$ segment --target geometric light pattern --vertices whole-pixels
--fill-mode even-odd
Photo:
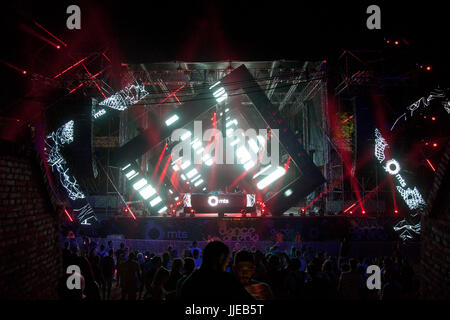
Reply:
[[[395,175],[400,185],[395,186],[398,192],[399,192],[409,209],[414,210],[421,209],[426,204],[422,196],[416,187],[411,188],[407,186],[405,179],[400,174],[400,164],[395,159],[391,159],[386,162],[384,168],[390,175]],[[420,234],[420,222],[413,224],[407,223],[409,222],[404,219],[394,226],[394,231],[401,231],[400,237],[403,241],[413,238],[413,234]],[[384,150],[388,145],[377,128],[375,131],[375,155],[381,164],[385,159]],[[412,218],[418,214],[416,213],[410,215]]]
[[[421,228],[420,222],[413,224],[410,223],[404,219],[400,221],[392,228],[397,232],[401,232],[400,234],[400,238],[405,241],[413,238],[414,234],[420,234]]]
[[[412,210],[417,209],[426,204],[422,197],[420,193],[415,186],[414,189],[409,189],[411,188],[404,189],[400,186],[396,186],[397,189],[401,195],[405,202],[411,211]]]
[[[386,141],[381,135],[381,134],[378,129],[375,129],[375,156],[381,164],[385,159],[385,152],[384,154],[385,149],[388,145]]]
[[[75,177],[70,175],[66,160],[64,158],[61,152],[61,146],[65,144],[70,144],[73,140],[74,121],[71,120],[49,135],[47,136],[46,143],[49,148],[47,155],[47,162],[51,167],[53,172],[55,169],[58,173],[61,184],[66,190],[70,199],[74,200],[86,198],[84,194],[80,189],[80,187]]]
[[[129,106],[135,104],[149,94],[145,89],[143,85],[136,85],[132,84],[116,93],[115,94],[99,103],[100,106],[105,106],[117,110],[121,111],[126,110]]]

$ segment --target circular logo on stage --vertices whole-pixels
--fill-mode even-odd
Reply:
[[[386,162],[385,170],[389,173],[389,174],[394,175],[398,174],[400,170],[400,166],[398,162],[396,160],[392,159]]]
[[[219,201],[217,196],[209,196],[208,199],[208,204],[211,206],[217,206],[217,205]]]

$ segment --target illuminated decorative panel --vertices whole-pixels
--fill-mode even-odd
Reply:
[[[145,89],[143,85],[136,85],[132,84],[121,90],[110,97],[106,99],[99,103],[100,106],[105,106],[117,110],[121,111],[126,110],[130,106],[138,102],[142,99],[148,95],[148,93]]]

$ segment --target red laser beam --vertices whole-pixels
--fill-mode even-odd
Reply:
[[[154,169],[151,177],[151,181],[153,181],[156,175],[159,168],[161,162],[164,156],[166,148],[168,144],[167,142],[166,142],[160,155],[158,159],[158,161]]]
[[[103,92],[95,80],[94,79],[94,83],[99,91],[103,96],[106,100],[107,99],[106,95]],[[83,62],[82,63],[82,64],[84,68],[92,80],[93,75],[92,77],[91,73],[88,70]]]
[[[159,176],[158,186],[157,184],[157,189],[158,191],[159,187],[163,181],[167,172],[168,167],[170,163],[172,156],[172,154],[170,154],[167,160],[163,170],[160,177]]]
[[[76,87],[69,91],[69,95],[70,94],[77,90],[85,84],[88,80],[85,80]],[[104,70],[101,70],[101,71],[91,77],[90,78],[89,80],[95,79],[99,74],[103,73]]]
[[[307,209],[316,202],[320,199],[326,194],[334,188],[342,179],[338,179],[331,184],[329,188],[328,188],[322,192],[308,204],[302,209],[305,210]]]
[[[386,176],[380,184],[379,184],[373,189],[360,201],[355,202],[351,207],[347,208],[347,210],[356,205],[359,205],[351,211],[350,212],[351,215],[353,213],[360,208],[363,213],[364,214],[365,214],[365,210],[363,206],[363,203],[370,199],[373,195],[377,193],[378,189],[385,185],[389,180],[390,176]]]
[[[70,221],[71,222],[73,222],[73,219],[72,218],[66,209],[64,209],[65,214],[66,214]]]
[[[345,213],[349,210],[355,206],[356,206],[356,203],[354,203],[346,209],[344,210],[344,214]]]
[[[431,169],[435,172],[436,172],[435,168],[434,167],[430,161],[428,160],[430,159],[426,159],[427,162]]]
[[[26,73],[27,75],[27,71],[23,69],[17,67],[5,61],[1,60],[0,60],[1,62],[10,68],[19,72],[25,75]]]
[[[184,88],[185,85],[182,85],[181,87],[172,92],[164,99],[158,104],[157,105],[161,104],[166,101],[169,97],[174,96],[180,104],[181,104],[181,103],[176,96],[176,93],[183,88]]]
[[[130,209],[128,205],[126,207],[126,212],[129,212],[134,220],[136,220],[136,218],[134,214],[131,209]]]
[[[71,69],[75,67],[87,59],[89,57],[86,57],[81,60],[77,62],[61,72],[55,76],[54,77],[53,79],[55,79]]]
[[[395,195],[395,191],[394,187],[393,178],[390,174],[388,177],[389,177],[390,188],[392,197],[395,210],[397,210],[397,204]]]
[[[35,21],[34,20],[34,24],[43,30],[51,36],[56,40],[62,44],[66,47],[67,47],[67,44],[65,43],[50,32],[38,23]]]
[[[111,60],[107,57],[105,53],[102,53],[102,54],[111,64]]]
[[[285,170],[288,170],[286,169],[290,168],[289,163],[291,159],[291,156],[289,156],[286,163],[284,165]]]
[[[32,29],[27,26],[22,24],[22,25],[19,26],[26,32],[45,42],[58,49],[58,45],[55,43],[44,37]]]
[[[346,119],[343,121],[342,122],[343,125],[345,123],[354,117],[354,115],[352,115]]]

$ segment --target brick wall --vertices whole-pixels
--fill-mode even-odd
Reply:
[[[421,252],[421,296],[425,299],[450,299],[450,199],[450,142],[449,142],[439,165],[428,201],[428,207],[422,219]]]
[[[10,142],[0,141],[0,299],[57,299],[57,281],[61,274],[61,251],[59,237],[60,210],[56,210],[52,199],[49,195],[45,180],[42,173],[39,160],[32,148],[18,145]]]

